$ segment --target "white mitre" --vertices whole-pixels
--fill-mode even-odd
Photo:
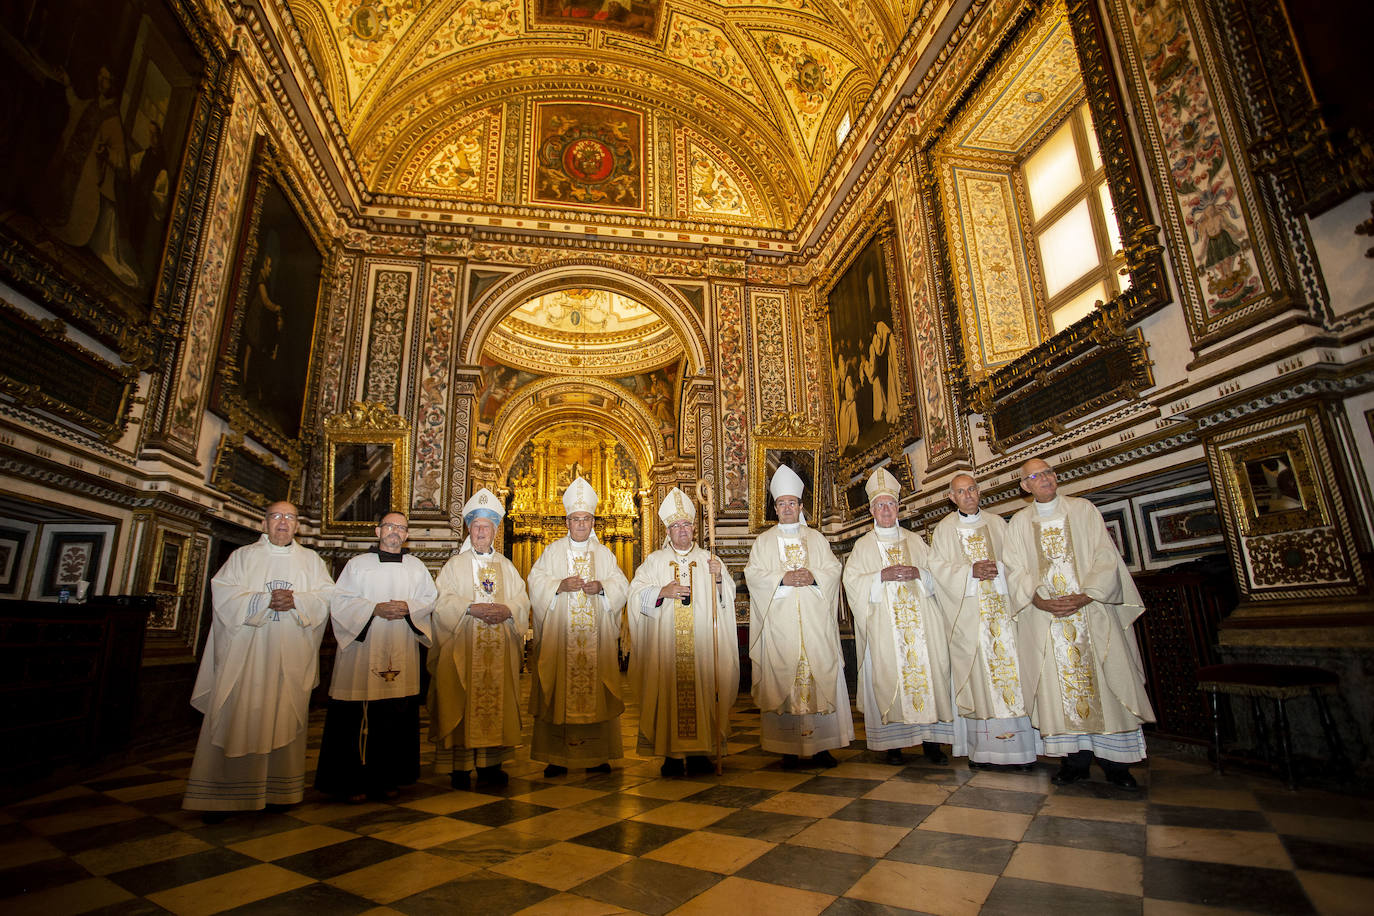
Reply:
[[[804,482],[791,468],[785,465],[779,465],[770,481],[769,488],[770,494],[775,501],[782,496],[793,496],[800,500],[804,489]]]
[[[594,515],[599,501],[598,495],[589,483],[579,475],[565,490],[562,499],[566,516],[576,512],[586,512]]]
[[[889,496],[895,499],[899,497],[901,487],[898,479],[885,468],[879,467],[872,472],[865,485],[865,491],[870,504],[880,496]]]
[[[678,522],[685,521],[696,523],[696,509],[694,503],[681,488],[674,487],[667,495],[658,508],[658,515],[666,527]]]
[[[475,518],[486,518],[499,525],[504,516],[504,507],[500,499],[487,488],[482,488],[472,495],[462,508],[462,517],[465,525],[470,525]]]

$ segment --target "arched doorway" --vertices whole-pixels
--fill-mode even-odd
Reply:
[[[695,429],[698,405],[709,359],[700,318],[681,295],[652,279],[598,265],[566,263],[547,270],[527,272],[508,279],[479,302],[462,344],[465,361],[482,371],[472,414],[470,487],[488,486],[507,502],[507,520],[503,548],[523,575],[548,543],[564,534],[561,492],[575,475],[585,476],[599,493],[597,536],[612,549],[628,577],[659,533],[654,507],[670,486],[696,479],[699,474]]]

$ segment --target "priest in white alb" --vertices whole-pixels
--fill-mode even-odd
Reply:
[[[856,655],[860,664],[858,683],[860,708],[864,715],[867,748],[886,752],[886,763],[903,763],[902,749],[921,743],[925,760],[939,765],[949,761],[940,744],[953,742],[953,715],[949,684],[948,631],[930,577],[928,548],[920,535],[902,528],[898,521],[899,481],[881,466],[871,473],[865,487],[875,528],[859,538],[847,559],[843,579],[855,625]]]
[[[625,704],[621,698],[617,646],[621,611],[630,587],[612,552],[601,544],[593,531],[598,495],[586,480],[579,476],[564,490],[563,499],[568,535],[548,545],[530,570],[529,589],[534,630],[534,658],[531,681],[530,709],[535,718],[530,758],[546,763],[546,777],[565,775],[569,766],[610,773],[610,760],[623,756],[620,719]]]
[[[980,512],[978,482],[969,474],[957,474],[951,481],[948,496],[957,509],[938,522],[931,543],[931,569],[942,608],[951,622],[950,659],[956,710],[954,756],[966,756],[970,769],[1007,768],[1029,771],[1043,748],[1028,715],[1019,667],[1016,623],[1009,604],[1006,571],[1002,561],[1007,524],[998,514]]]
[[[398,787],[414,784],[419,778],[419,737],[420,645],[430,646],[430,618],[436,595],[433,578],[422,561],[408,553],[403,546],[408,536],[408,518],[400,512],[384,514],[375,530],[379,542],[369,551],[350,560],[338,578],[329,611],[337,644],[315,784],[318,790],[355,802],[396,795]]]
[[[1139,788],[1128,767],[1147,756],[1141,724],[1155,719],[1145,686],[1144,671],[1132,624],[1144,610],[1142,600],[1097,508],[1088,500],[1058,494],[1056,472],[1043,460],[1031,459],[1021,466],[1021,486],[1035,501],[1014,516],[1008,527],[1005,555],[1012,608],[1017,615],[1021,678],[1033,724],[1040,730],[1046,755],[1064,759],[1052,781],[1061,785],[1086,779],[1095,758],[1111,785],[1132,790]]]
[[[802,765],[801,757],[810,756],[812,765],[831,768],[839,763],[829,750],[845,747],[853,740],[854,733],[839,636],[837,612],[842,567],[822,535],[807,525],[802,508],[803,481],[791,468],[781,464],[768,485],[779,523],[760,534],[753,545],[744,575],[750,592],[749,653],[752,664],[752,694],[762,714],[761,748],[783,755],[782,767],[792,769]]]
[[[627,608],[632,636],[631,683],[640,700],[639,752],[665,758],[660,773],[665,777],[712,772],[711,755],[723,750],[728,731],[728,717],[739,690],[739,659],[734,617],[734,583],[720,559],[695,544],[696,508],[685,492],[675,487],[667,495],[657,511],[668,532],[664,546],[646,557],[631,582]]]
[[[204,717],[183,801],[184,809],[205,812],[207,820],[219,819],[229,812],[295,804],[303,798],[309,697],[318,680],[319,649],[334,584],[320,555],[294,542],[298,522],[296,506],[280,501],[268,507],[260,540],[233,552],[211,581],[213,621],[190,702]]]
[[[504,787],[510,778],[500,765],[512,756],[521,739],[520,671],[530,606],[524,581],[516,567],[494,548],[496,532],[504,516],[504,505],[490,490],[480,488],[462,508],[467,536],[458,554],[447,561],[437,580],[439,594],[433,618],[436,644],[427,659],[431,676],[428,704],[430,712],[430,737],[436,746],[436,772],[449,771],[452,788],[468,790],[475,768],[478,786]]]

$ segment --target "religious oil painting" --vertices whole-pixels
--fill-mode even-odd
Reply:
[[[660,432],[665,438],[670,451],[673,447],[677,425],[678,388],[677,382],[681,369],[680,363],[676,363],[650,372],[627,377],[615,378],[615,382],[636,396],[645,406],[657,425]]]
[[[902,435],[912,421],[910,409],[904,409],[904,393],[912,387],[908,384],[903,326],[894,316],[886,241],[882,232],[869,239],[828,292],[828,306],[837,455],[843,468],[859,461],[894,435]]]
[[[153,559],[154,563],[151,590],[155,592],[172,593],[180,593],[183,564],[185,559],[188,537],[184,534],[163,529],[159,533],[158,540]]]
[[[1226,450],[1231,491],[1239,496],[1239,520],[1245,536],[1309,529],[1329,524],[1326,507],[1318,495],[1313,470],[1314,462],[1311,456],[1311,443],[1306,430],[1290,429]]]
[[[643,38],[653,38],[661,12],[662,0],[538,0],[535,22],[545,24],[593,26],[621,31]]]
[[[6,50],[0,57],[0,122],[8,126],[9,141],[0,145],[0,233],[16,246],[3,261],[13,265],[20,249],[111,312],[113,320],[143,322],[152,310],[169,225],[177,216],[177,190],[204,65],[176,14],[161,0],[19,0],[0,5],[0,35]]]
[[[519,388],[541,377],[537,374],[502,364],[484,355],[481,362],[482,376],[482,383],[477,395],[477,409],[476,414],[478,422],[490,425],[501,409]]]
[[[540,202],[562,205],[637,210],[645,208],[643,117],[640,113],[610,106],[574,103],[543,103],[537,107],[535,160],[532,170],[532,198]]]
[[[290,190],[274,167],[255,167],[246,197],[249,209],[240,240],[221,356],[226,366],[214,406],[222,413],[238,408],[249,421],[249,432],[280,453],[291,452],[291,444],[299,436],[309,379],[315,323],[324,261],[321,251]]]

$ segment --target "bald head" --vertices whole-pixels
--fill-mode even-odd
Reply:
[[[1057,475],[1048,463],[1038,458],[1032,458],[1021,465],[1021,488],[1039,502],[1051,502],[1057,494]]]
[[[977,514],[979,507],[980,491],[976,480],[970,474],[958,474],[951,481],[948,495],[951,502],[962,512],[967,515]]]
[[[263,529],[272,544],[279,546],[285,546],[291,543],[298,529],[298,511],[295,505],[286,501],[278,501],[268,506],[264,518]]]

